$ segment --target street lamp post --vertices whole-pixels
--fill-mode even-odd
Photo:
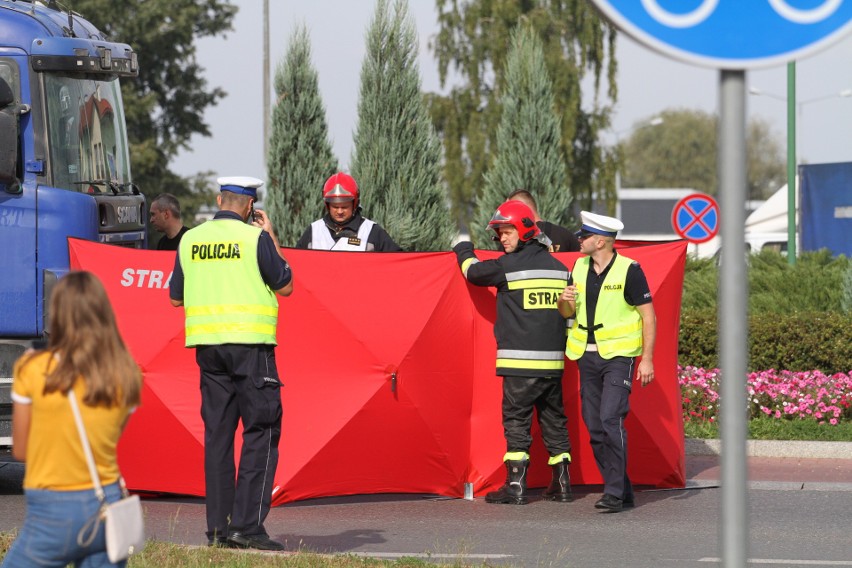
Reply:
[[[798,118],[802,119],[802,109],[807,104],[837,98],[844,98],[852,96],[852,89],[845,89],[838,92],[796,102],[796,87],[795,62],[789,62],[787,70],[787,98],[767,92],[755,87],[749,88],[749,94],[757,96],[765,96],[787,103],[787,176],[788,198],[788,240],[787,255],[789,264],[794,265],[796,261],[796,180],[797,159],[796,140],[796,118],[798,109]]]

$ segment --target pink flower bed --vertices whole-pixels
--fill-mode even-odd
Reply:
[[[821,424],[837,425],[840,421],[852,421],[852,371],[828,376],[818,371],[798,372],[769,370],[749,374],[747,378],[748,410],[749,418],[764,416],[780,419],[797,420],[814,420]],[[702,368],[678,366],[678,378],[682,393],[684,421],[714,422],[718,420],[719,402],[719,389],[721,374],[719,369],[706,370]]]

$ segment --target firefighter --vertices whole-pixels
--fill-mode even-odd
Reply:
[[[323,186],[323,199],[327,213],[307,228],[296,244],[296,248],[341,251],[364,251],[397,252],[402,250],[379,224],[362,216],[359,204],[359,189],[354,179],[350,175],[341,172],[332,175]]]
[[[497,290],[497,316],[494,328],[497,345],[496,373],[503,378],[502,420],[507,449],[504,458],[507,474],[506,482],[499,490],[486,494],[486,502],[522,505],[528,502],[526,488],[533,409],[537,411],[543,439],[550,456],[549,463],[552,467],[552,480],[544,494],[544,499],[568,502],[572,500],[569,472],[571,450],[563,401],[562,377],[563,373],[566,323],[556,306],[559,296],[568,283],[568,269],[549,253],[546,245],[539,240],[541,233],[530,208],[520,201],[510,200],[499,206],[489,223],[506,254],[496,259],[479,261],[470,242],[460,242],[454,248],[462,273],[470,283],[480,286],[494,286]]]
[[[284,550],[284,545],[270,538],[264,527],[264,521],[270,509],[274,475],[277,467],[282,415],[280,383],[275,359],[278,307],[277,295],[289,296],[293,290],[292,274],[265,212],[252,208],[262,181],[251,177],[224,177],[217,180],[221,187],[217,200],[220,210],[213,219],[190,230],[181,239],[170,285],[171,305],[185,307],[186,347],[195,347],[200,374],[201,412],[204,424],[204,438],[207,533],[210,545],[267,550]],[[239,422],[244,428],[239,470],[235,472],[234,437]]]
[[[654,371],[652,359],[656,330],[656,322],[651,295],[645,275],[638,263],[614,250],[615,237],[624,225],[617,219],[583,211],[581,215],[582,225],[578,235],[584,256],[576,261],[572,273],[574,283],[565,288],[559,299],[559,312],[566,317],[577,315],[567,337],[566,356],[577,361],[579,367],[582,414],[590,436],[591,447],[604,482],[604,494],[594,506],[606,512],[616,512],[635,505],[634,493],[627,472],[627,434],[623,424],[629,410],[629,398],[635,373],[643,388],[654,379]],[[636,367],[636,357],[641,355],[641,360]]]

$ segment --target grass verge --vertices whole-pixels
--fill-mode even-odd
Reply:
[[[783,420],[761,417],[753,419],[748,422],[749,439],[758,440],[790,440],[813,441],[852,441],[852,423],[842,422],[836,425],[819,424],[815,421],[803,420]],[[684,424],[685,435],[689,438],[710,439],[719,438],[719,432],[718,423],[691,421]]]
[[[322,555],[305,552],[289,553],[266,553],[217,548],[191,547],[154,541],[148,541],[144,550],[128,562],[127,568],[207,568],[214,566],[225,568],[380,568],[434,568],[452,566],[460,568],[468,568],[486,566],[482,564],[469,564],[459,561],[453,564],[444,563],[438,564],[417,558],[403,558],[391,561],[381,560],[350,555]],[[14,538],[14,533],[0,533],[0,561],[4,557]]]

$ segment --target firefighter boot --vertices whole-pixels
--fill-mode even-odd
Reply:
[[[543,494],[543,499],[548,500],[562,502],[571,502],[573,498],[571,490],[569,471],[570,461],[566,458],[560,462],[552,465],[552,479],[549,485]]]
[[[509,460],[505,462],[507,473],[507,478],[505,483],[499,490],[486,494],[486,502],[493,503],[523,505],[528,503],[528,499],[526,495],[526,479],[529,462],[528,460]]]

